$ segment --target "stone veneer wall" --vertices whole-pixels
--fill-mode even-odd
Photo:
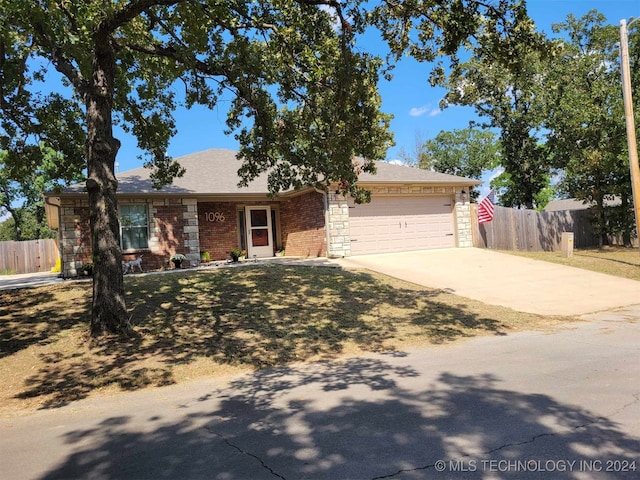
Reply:
[[[454,213],[457,226],[457,246],[460,248],[464,248],[473,247],[473,237],[470,202],[469,192],[470,188],[464,188],[465,194],[460,193],[462,189],[456,189],[455,200],[455,209]]]
[[[347,201],[344,195],[333,193],[327,193],[327,215],[328,241],[327,256],[330,258],[339,258],[351,255],[351,246],[349,226],[349,209]]]
[[[456,225],[456,241],[458,247],[473,247],[470,205],[468,191],[469,187],[429,187],[417,185],[415,186],[376,186],[368,188],[372,194],[387,195],[430,195],[450,195],[455,199],[454,218]],[[327,252],[329,257],[338,258],[350,255],[349,209],[347,199],[342,195],[328,192],[327,197],[328,206],[327,215],[327,222],[329,233],[329,241]],[[465,194],[460,193],[465,190]]]
[[[63,200],[60,207],[59,232],[59,237],[62,261],[62,274],[65,278],[77,276],[81,271],[82,265],[86,262],[91,262],[92,254],[90,231],[88,199],[80,199],[76,200]]]
[[[152,201],[141,199],[123,199],[118,200],[119,204],[147,204],[149,209],[149,249],[123,252],[123,260],[131,260],[142,253],[143,257],[143,269],[154,269],[166,267],[172,253],[184,253],[192,267],[199,264],[200,256],[198,229],[197,203],[196,199],[156,199]],[[64,277],[76,277],[81,271],[82,265],[86,262],[91,262],[92,252],[89,218],[89,207],[87,199],[66,199],[61,199],[59,236],[62,254],[62,273]]]

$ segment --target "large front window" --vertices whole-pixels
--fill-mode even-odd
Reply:
[[[120,222],[122,245],[123,250],[138,249],[144,249],[148,248],[148,213],[146,205],[124,205],[120,207]]]

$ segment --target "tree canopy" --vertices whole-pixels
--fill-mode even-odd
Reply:
[[[434,138],[427,141],[422,145],[419,167],[426,169],[431,169],[439,172],[476,179],[480,179],[483,173],[497,167],[500,163],[500,145],[494,133],[488,130],[468,128],[439,132]],[[474,188],[471,192],[471,198],[477,198],[479,194]]]
[[[631,188],[620,79],[618,26],[608,24],[603,15],[593,9],[581,18],[569,15],[566,21],[552,26],[557,38],[545,41],[548,48],[532,47],[523,43],[514,46],[513,54],[521,60],[513,64],[496,62],[493,53],[477,48],[467,60],[456,65],[441,83],[449,89],[443,103],[472,106],[480,117],[481,127],[498,130],[500,137],[502,174],[492,180],[492,187],[499,189],[501,205],[514,207],[541,208],[555,195],[572,197],[595,204],[595,226],[603,242],[607,235],[622,235],[627,245],[634,229],[629,207]],[[640,84],[640,41],[636,24],[629,36],[632,90]],[[607,207],[607,199],[620,198],[620,206]],[[634,110],[638,115],[640,104],[639,96],[635,96]]]
[[[547,49],[541,49],[525,44],[514,45],[512,55],[519,60],[511,64],[497,64],[491,51],[478,50],[470,59],[453,69],[446,82],[449,89],[445,97],[444,104],[454,104],[472,106],[484,121],[481,125],[485,128],[498,129],[502,148],[501,163],[505,171],[501,183],[500,200],[504,206],[535,208],[536,204],[536,194],[548,186],[551,168],[548,150],[541,139],[543,135],[542,129],[545,116],[545,104],[542,100],[546,86],[543,67],[558,49],[556,44],[547,41]]]
[[[227,120],[228,132],[239,140],[242,182],[248,182],[262,172],[269,171],[269,185],[272,192],[308,184],[324,187],[336,182],[342,191],[366,202],[367,194],[357,187],[357,173],[375,171],[375,160],[383,159],[391,140],[388,116],[381,112],[377,84],[380,72],[389,73],[381,59],[365,51],[357,42],[361,35],[375,27],[389,45],[390,59],[407,54],[428,62],[447,55],[455,65],[460,47],[490,51],[498,61],[512,66],[520,62],[510,51],[520,43],[536,45],[538,38],[521,0],[487,3],[473,0],[381,2],[321,0],[264,1],[220,0],[0,0],[0,67],[3,111],[19,108],[16,123],[26,130],[27,120],[36,116],[38,99],[29,86],[55,71],[61,87],[69,93],[51,115],[74,120],[52,148],[64,154],[64,164],[75,164],[80,129],[83,135],[94,265],[92,333],[130,333],[122,277],[114,165],[120,142],[113,135],[114,123],[135,136],[158,188],[182,173],[182,167],[167,155],[169,140],[177,131],[172,113],[181,103],[188,107],[198,104],[213,108],[223,95],[232,98]],[[443,75],[441,65],[433,70],[433,82]],[[356,155],[368,160],[355,167],[351,159]],[[1,135],[11,137],[10,127],[3,124]]]
[[[549,65],[547,97],[548,113],[544,124],[547,131],[547,143],[552,154],[553,166],[561,172],[557,190],[562,194],[595,204],[595,225],[602,242],[607,234],[623,234],[628,245],[633,221],[628,208],[631,191],[631,186],[623,108],[621,93],[618,44],[619,40],[618,27],[607,24],[604,16],[594,10],[579,19],[570,14],[564,22],[554,25],[554,31],[564,35],[562,54]],[[606,208],[606,200],[619,196],[622,206],[614,208]],[[640,76],[636,74],[635,78],[636,84]],[[639,52],[634,48],[636,59]]]

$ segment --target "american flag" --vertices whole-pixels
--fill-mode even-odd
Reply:
[[[480,224],[492,221],[494,214],[494,209],[495,191],[491,190],[487,196],[479,203],[477,211],[478,217],[478,223]]]

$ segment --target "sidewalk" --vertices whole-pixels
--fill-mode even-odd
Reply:
[[[34,287],[58,283],[64,281],[59,277],[59,273],[40,272],[40,273],[5,275],[0,276],[0,290],[4,290],[13,289]]]

